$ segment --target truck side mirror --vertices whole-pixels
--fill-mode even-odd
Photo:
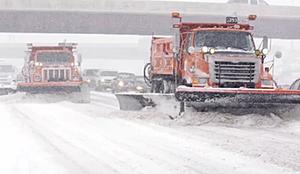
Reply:
[[[78,65],[81,66],[82,60],[82,55],[80,54],[79,53],[77,57]]]

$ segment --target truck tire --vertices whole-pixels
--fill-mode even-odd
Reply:
[[[157,81],[153,81],[151,84],[151,92],[154,93],[160,93],[161,89],[161,86],[159,82]]]

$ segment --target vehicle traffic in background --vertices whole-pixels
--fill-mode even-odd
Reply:
[[[14,93],[16,91],[16,87],[17,75],[16,69],[13,65],[2,63],[0,61],[0,94],[5,94]]]

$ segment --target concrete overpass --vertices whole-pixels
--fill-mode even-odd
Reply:
[[[135,0],[73,0],[74,1],[48,0],[43,1],[37,0],[0,0],[0,32],[31,32],[46,33],[82,33],[105,34],[127,34],[150,35],[153,33],[161,35],[171,35],[170,27],[171,25],[170,13],[173,11],[180,11],[184,17],[184,21],[211,22],[224,22],[225,16],[229,16],[235,13],[242,18],[251,14],[255,14],[259,17],[253,24],[255,27],[255,36],[259,37],[264,36],[268,36],[273,38],[290,39],[300,39],[300,7],[287,7],[260,5],[259,6],[243,4],[231,4],[209,3],[168,1],[168,2],[159,1]]]

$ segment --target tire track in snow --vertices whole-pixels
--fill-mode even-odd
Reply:
[[[53,149],[57,153],[64,158],[66,163],[71,163],[71,167],[74,168],[72,173],[85,174],[92,174],[103,173],[107,174],[114,173],[121,173],[110,166],[100,162],[95,156],[76,146],[67,141],[63,138],[56,134],[46,129],[40,125],[30,118],[31,117],[18,109],[19,108],[14,107],[13,108],[15,114],[21,121],[26,123],[31,129],[35,135],[36,135]]]
[[[134,171],[134,168],[132,168],[125,170],[119,171],[119,173],[147,173],[151,174],[154,173],[158,173],[155,171],[160,171],[159,173],[163,172],[164,173],[170,173],[171,168],[166,169],[164,168],[163,170],[158,168],[154,165],[151,166],[152,161],[151,159],[143,159],[143,157],[140,157],[135,155],[133,156],[131,152],[123,149],[121,145],[119,144],[112,143],[103,138],[100,138],[98,142],[97,141],[93,143],[103,143],[113,147],[115,147],[111,149],[117,149],[117,152],[113,154],[112,153],[112,158],[116,158],[114,159],[117,164],[113,165],[117,168],[121,168],[118,166],[119,164],[123,165],[123,170],[124,168],[124,164],[126,169],[129,166],[134,165],[140,161],[138,160],[145,161],[146,160],[146,165],[150,166],[154,169],[148,168],[146,168],[144,169],[140,167],[140,171]],[[120,156],[122,153],[124,158],[124,155],[127,159],[126,155],[135,157],[132,159],[135,160],[131,163],[128,163],[128,161],[119,162],[121,161],[117,158],[123,158],[121,157]],[[99,154],[97,155],[102,155],[109,158],[106,159],[109,161],[111,161],[110,157],[105,154],[105,151],[103,151],[103,154]],[[91,144],[87,145],[85,145],[89,148],[91,148]],[[104,158],[102,162],[101,160],[100,163],[104,162],[105,160]],[[30,116],[33,114],[26,114],[27,116],[31,115]],[[39,114],[35,114],[33,115],[37,115]],[[84,135],[87,136],[89,135]],[[155,169],[154,171],[152,170]]]
[[[117,150],[113,153],[119,153],[134,158],[129,162],[123,164],[131,166],[133,161],[139,164],[148,163],[159,165],[164,169],[173,173],[203,173],[253,173],[255,168],[260,170],[254,173],[284,173],[280,171],[276,172],[276,167],[266,164],[258,164],[262,161],[246,158],[231,152],[227,152],[216,147],[212,147],[209,143],[205,142],[205,138],[200,140],[194,139],[191,140],[182,138],[182,134],[177,131],[171,131],[175,134],[171,134],[166,130],[169,128],[163,128],[158,126],[154,129],[148,126],[121,120],[103,118],[93,119],[84,115],[73,112],[69,109],[63,109],[55,105],[56,109],[54,110],[60,110],[60,115],[55,116],[47,115],[48,120],[42,120],[49,123],[51,122],[58,127],[69,127],[68,123],[74,127],[74,128],[80,126],[90,133],[97,132],[97,134],[91,135],[78,132],[77,138],[84,138],[92,140],[96,144],[106,143],[112,146],[112,149]],[[67,120],[74,120],[73,122],[67,123],[61,117],[67,117]],[[35,117],[38,115],[43,113],[43,110],[32,115]],[[112,157],[123,158],[122,156],[119,157],[112,153]],[[89,146],[87,143],[87,148],[95,149],[95,147]],[[72,127],[70,127],[68,131],[72,132]],[[46,110],[47,106],[43,108]],[[77,142],[74,140],[73,144]],[[122,131],[125,131],[125,135]],[[148,171],[142,171],[145,173]]]

